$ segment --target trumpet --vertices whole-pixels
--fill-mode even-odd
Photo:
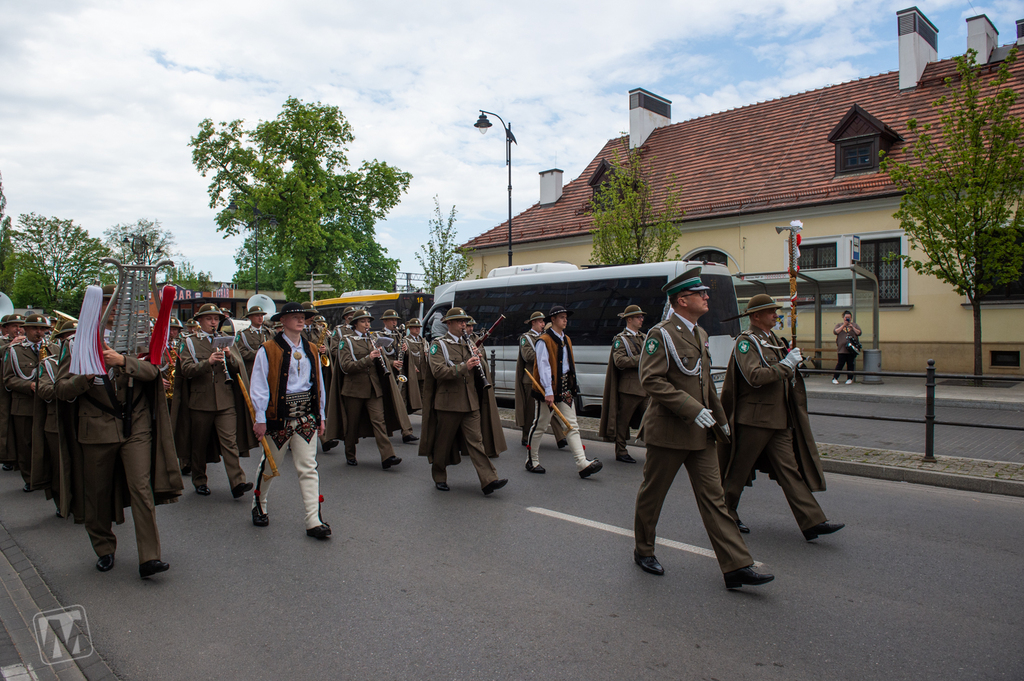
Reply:
[[[482,384],[483,389],[491,388],[492,386],[488,378],[483,365],[484,360],[481,356],[469,332],[464,332],[463,338],[470,350],[472,355],[481,361],[480,362],[477,367]]]
[[[168,381],[169,387],[165,389],[165,396],[168,401],[173,400],[177,357],[177,351],[174,349],[173,344],[169,344],[166,352],[168,359],[168,367],[163,373],[164,379]]]
[[[406,351],[406,347],[405,341],[401,341],[402,343],[397,354],[396,362],[403,362],[405,355]],[[400,383],[405,383],[409,380],[403,373],[399,373],[396,377],[396,380]],[[403,363],[403,369],[405,368]]]

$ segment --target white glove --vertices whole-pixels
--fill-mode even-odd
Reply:
[[[730,429],[727,423],[726,424],[722,424],[720,427],[724,434],[728,437],[730,436]]]
[[[799,364],[803,359],[802,354],[799,348],[793,348],[780,363],[785,364],[795,371]]]
[[[697,416],[694,422],[699,426],[703,428],[708,428],[713,427],[716,423],[715,419],[710,410],[704,407]]]

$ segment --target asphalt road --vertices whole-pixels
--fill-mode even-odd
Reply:
[[[405,462],[382,472],[372,442],[362,441],[359,467],[345,466],[341,451],[320,457],[325,516],[335,532],[323,543],[305,537],[295,475],[288,459],[272,491],[269,528],[252,527],[247,499],[232,501],[221,465],[210,468],[212,496],[204,498],[188,491],[179,503],[158,510],[167,574],[140,581],[131,520],[116,530],[122,544],[114,571],[100,574],[83,528],[55,518],[40,494],[24,495],[17,475],[0,474],[0,517],[62,604],[86,606],[94,645],[123,679],[623,679],[1024,679],[1024,589],[1014,572],[1024,561],[1024,500],[832,475],[820,501],[830,518],[848,523],[842,533],[805,543],[775,483],[761,478],[743,497],[742,516],[753,532],[746,538],[755,558],[778,578],[767,586],[726,591],[715,559],[664,546],[657,553],[668,574],[660,578],[643,573],[631,562],[632,538],[543,514],[540,508],[629,530],[642,467],[615,463],[609,445],[588,442],[588,453],[605,461],[606,469],[588,481],[579,480],[569,455],[546,448],[541,454],[547,476],[528,474],[518,444],[495,463],[510,485],[484,498],[469,462],[450,470],[451,493],[434,491],[427,464],[411,446],[397,446]],[[709,547],[688,483],[681,477],[667,500],[659,530],[661,538]],[[247,459],[250,477],[258,460]]]

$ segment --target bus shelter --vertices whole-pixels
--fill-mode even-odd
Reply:
[[[814,338],[815,348],[822,348],[822,297],[826,295],[849,295],[851,300],[849,309],[856,323],[858,314],[858,308],[871,307],[871,348],[877,351],[879,347],[879,299],[877,278],[872,272],[858,265],[846,267],[806,269],[797,272],[797,309],[812,306],[799,301],[813,299],[814,321]],[[790,279],[788,271],[756,273],[738,273],[733,276],[737,299],[746,300],[759,293],[765,293],[775,298],[788,301],[790,296]],[[820,352],[815,351],[815,359],[820,361]],[[858,307],[858,297],[861,303]]]

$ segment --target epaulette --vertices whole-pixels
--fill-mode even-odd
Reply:
[[[452,345],[459,345],[459,341],[451,338],[447,336],[440,338],[449,344]]]

